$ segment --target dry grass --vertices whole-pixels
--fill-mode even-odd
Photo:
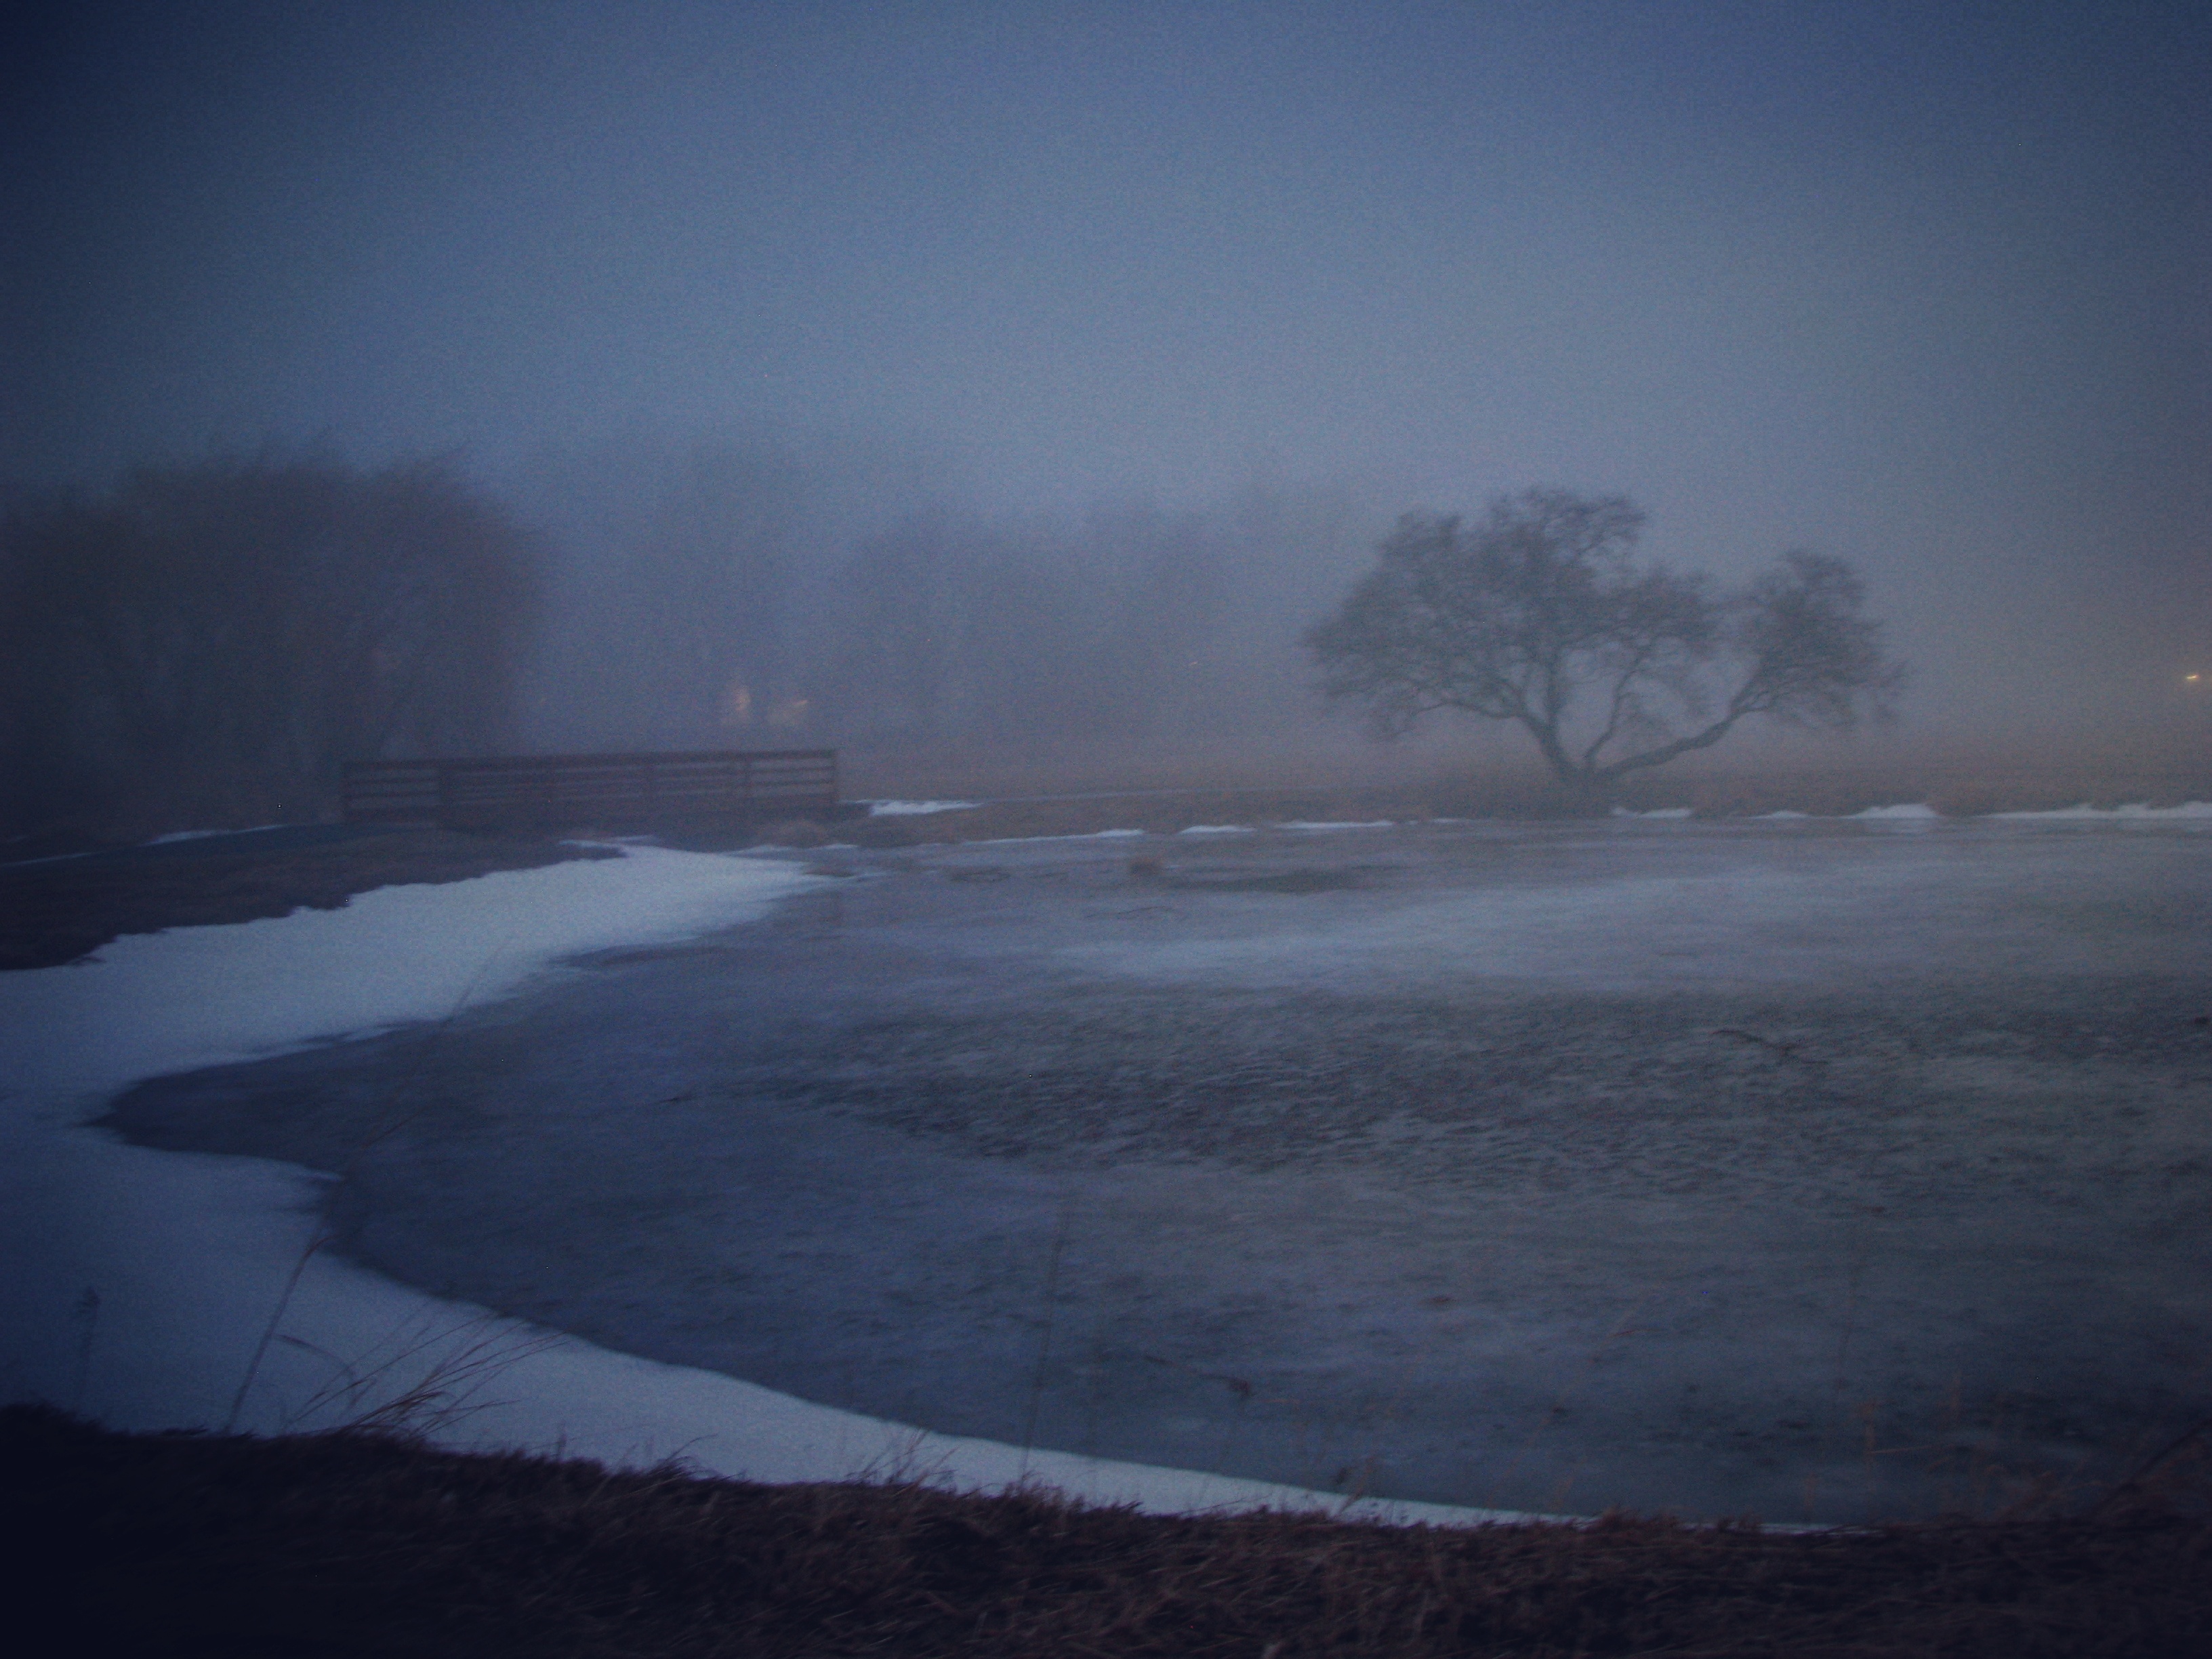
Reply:
[[[2212,1526],[2142,1491],[2095,1518],[2043,1517],[1796,1534],[1614,1516],[1591,1524],[1392,1528],[1286,1514],[1170,1518],[1074,1504],[1045,1492],[965,1497],[916,1485],[766,1486],[520,1455],[447,1454],[394,1435],[349,1431],[280,1439],[110,1433],[40,1407],[0,1411],[0,1443],[18,1514],[38,1518],[29,1582],[70,1654],[428,1655],[1063,1656],[1557,1655],[2183,1655],[2212,1626]]]

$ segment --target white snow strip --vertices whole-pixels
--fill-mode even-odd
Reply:
[[[299,909],[287,917],[119,938],[84,964],[0,975],[0,1068],[11,1106],[31,1091],[113,1091],[147,1077],[256,1057],[316,1042],[447,1015],[457,1006],[506,995],[559,957],[623,944],[682,937],[751,919],[808,878],[784,863],[629,846],[618,860],[572,861],[450,884],[388,887],[357,896],[339,910]]]
[[[1198,824],[1187,826],[1176,832],[1181,835],[1194,836],[1247,835],[1255,833],[1251,826],[1228,824]]]
[[[418,1292],[316,1250],[320,1175],[264,1160],[153,1152],[80,1127],[131,1082],[445,1015],[515,991],[566,957],[593,949],[686,937],[750,920],[817,879],[777,861],[631,846],[622,857],[361,894],[341,909],[118,939],[84,964],[0,975],[0,1400],[45,1399],[122,1428],[224,1427],[271,1432],[344,1421],[475,1355],[493,1359],[471,1415],[436,1435],[448,1446],[524,1446],[637,1467],[678,1454],[704,1471],[780,1482],[894,1474],[987,1491],[1033,1480],[1086,1499],[1172,1513],[1261,1506],[1328,1510],[1358,1519],[1468,1523],[1526,1516],[1415,1503],[1343,1498],[1282,1486],[942,1436],[807,1402],[714,1372],[655,1363]],[[371,1383],[352,1397],[327,1397],[343,1364]]]
[[[198,830],[172,832],[154,837],[142,845],[151,846],[223,836],[260,833],[292,827],[287,824],[271,823],[244,830]]]
[[[1687,820],[1692,817],[1694,809],[1688,807],[1677,807],[1639,811],[1617,806],[1613,809],[1612,815],[1616,817],[1656,820]]]
[[[915,800],[893,799],[875,801],[869,804],[869,816],[903,816],[929,814],[971,809],[980,806],[982,803],[962,800]]]
[[[987,838],[965,842],[960,845],[970,848],[1066,842],[1090,839],[1117,839],[1144,838],[1149,832],[1137,827],[1089,832],[1078,832],[1059,835],[1028,836]]]
[[[1797,811],[1784,809],[1759,816],[1760,821],[1797,821],[1808,820],[1811,815]]]
[[[1288,821],[1279,823],[1277,827],[1288,830],[1320,832],[1324,831],[1389,828],[1396,827],[1395,821],[1387,820],[1367,821]]]
[[[1850,816],[1856,820],[1923,823],[1940,820],[1942,815],[1929,804],[1915,803],[1869,807]]]

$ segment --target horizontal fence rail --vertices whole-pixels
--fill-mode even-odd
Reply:
[[[342,811],[347,822],[439,824],[447,827],[616,823],[834,811],[839,803],[836,750],[608,754],[366,762],[346,764],[342,784]]]

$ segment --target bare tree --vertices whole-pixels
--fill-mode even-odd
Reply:
[[[1644,515],[1626,499],[1537,489],[1493,501],[1485,519],[1470,528],[1456,517],[1407,516],[1380,547],[1377,565],[1304,641],[1322,669],[1327,696],[1367,703],[1381,732],[1397,736],[1437,709],[1454,709],[1524,727],[1559,778],[1577,794],[1595,796],[1617,778],[1716,744],[1746,718],[1847,728],[1864,714],[1886,715],[1905,676],[1882,649],[1880,625],[1863,616],[1863,588],[1846,562],[1826,555],[1791,552],[1738,593],[1718,592],[1705,578],[1635,565],[1632,555]]]

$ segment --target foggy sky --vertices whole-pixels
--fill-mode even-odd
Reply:
[[[494,479],[553,447],[778,429],[899,448],[984,512],[1074,511],[1102,499],[1200,504],[1267,477],[1341,482],[1388,517],[1542,483],[1631,493],[1653,514],[1652,551],[1728,573],[1803,544],[1855,559],[1923,675],[1923,714],[1971,725],[2153,707],[2166,731],[2212,731],[2173,687],[2212,653],[2212,27],[2187,4],[866,5],[289,3],[55,7],[13,38],[4,98],[7,317],[0,485],[104,483],[130,463],[277,442],[326,441],[360,463],[456,447]]]

